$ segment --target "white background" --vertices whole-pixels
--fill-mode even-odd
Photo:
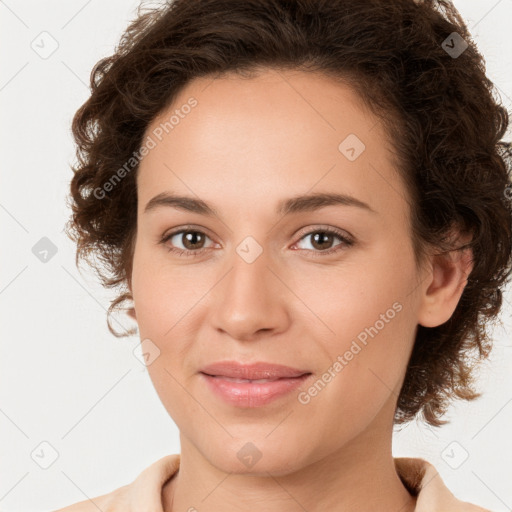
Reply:
[[[75,110],[87,99],[89,74],[97,60],[111,53],[121,34],[135,14],[138,1],[26,1],[0,0],[0,38],[2,51],[0,64],[1,156],[0,218],[2,229],[0,288],[1,325],[0,396],[0,509],[4,511],[48,511],[111,491],[132,481],[148,465],[166,454],[179,453],[178,431],[156,395],[145,369],[133,353],[139,343],[136,336],[119,340],[109,333],[105,321],[110,297],[90,273],[79,274],[74,264],[74,247],[62,231],[70,212],[65,203],[74,155],[69,125]],[[419,456],[435,465],[449,489],[459,498],[499,511],[512,510],[512,340],[512,294],[508,291],[502,315],[504,326],[495,328],[495,346],[491,359],[483,365],[478,387],[485,394],[477,402],[456,404],[447,417],[452,423],[438,430],[413,423],[394,435],[394,456]],[[489,1],[461,0],[455,2],[486,59],[488,76],[496,83],[505,106],[512,111],[512,0]],[[58,459],[47,469],[42,469],[30,455],[45,440],[58,451]],[[44,60],[31,47],[31,43],[45,30],[58,42],[57,51]],[[42,237],[48,237],[58,249],[57,254],[44,264],[31,251]],[[463,449],[470,455],[457,470],[451,467],[446,460],[462,461]],[[52,450],[42,447],[47,458]]]

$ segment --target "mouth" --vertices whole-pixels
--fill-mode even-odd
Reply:
[[[208,388],[214,395],[230,405],[240,407],[261,407],[289,394],[303,384],[312,374],[308,371],[281,365],[260,362],[245,365],[234,361],[223,361],[203,368],[199,373]]]
[[[281,379],[285,377],[281,377],[272,379],[246,379],[230,377],[222,375],[210,375],[205,373],[205,375],[210,376],[208,377],[220,378],[227,381],[232,382],[236,382],[240,383],[244,382],[253,383],[258,383],[273,382]]]
[[[235,361],[221,361],[206,366],[201,369],[202,373],[212,376],[216,376],[254,381],[257,380],[276,380],[282,378],[290,378],[299,377],[310,372],[305,369],[300,369],[288,366],[277,364],[262,362],[257,362],[248,364]]]

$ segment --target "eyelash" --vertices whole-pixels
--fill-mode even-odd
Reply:
[[[340,239],[342,243],[330,249],[323,251],[317,251],[306,249],[298,249],[312,252],[312,257],[324,256],[339,252],[341,250],[345,247],[350,247],[354,244],[353,240],[346,237],[340,231],[330,228],[317,229],[304,234],[300,237],[299,241],[306,237],[316,233],[321,233],[334,235]],[[203,248],[196,251],[179,249],[174,247],[167,247],[168,252],[176,254],[179,256],[193,256],[193,257],[201,255],[207,248]],[[175,235],[185,233],[199,233],[206,236],[209,236],[200,230],[196,229],[180,229],[166,235],[158,242],[163,245]]]

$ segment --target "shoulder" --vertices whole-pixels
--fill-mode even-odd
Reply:
[[[129,484],[121,487],[113,491],[103,495],[81,501],[63,508],[59,509],[53,512],[98,512],[99,509],[103,512],[112,512],[125,509],[128,510],[130,505],[130,495],[133,484]]]
[[[103,512],[113,512],[120,509],[120,507],[128,507],[129,505],[128,497],[130,484],[119,488],[113,491],[103,495],[81,501],[63,508],[53,511],[56,512],[98,512],[99,509]]]
[[[399,457],[394,459],[397,471],[405,486],[417,499],[415,512],[431,512],[441,510],[444,512],[491,512],[490,510],[467,502],[457,498],[448,488],[445,484],[435,466],[424,459],[418,458]]]
[[[162,486],[179,470],[180,457],[179,453],[162,457],[141,472],[134,481],[127,485],[120,487],[109,493],[81,501],[52,512],[98,512],[99,509],[103,512],[139,512],[143,510],[150,510],[155,511],[161,510],[161,500]]]

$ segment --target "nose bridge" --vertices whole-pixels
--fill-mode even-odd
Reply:
[[[245,307],[257,308],[259,303],[269,303],[269,287],[273,287],[269,280],[269,272],[270,257],[269,252],[252,237],[246,237],[236,248],[230,259],[231,268],[226,285],[226,295],[225,300],[233,299],[234,304],[240,307],[240,315]]]
[[[271,266],[270,252],[267,250],[252,237],[246,237],[235,249],[229,260],[229,271],[216,290],[214,302],[214,316],[215,327],[230,333],[232,337],[240,339],[249,338],[258,331],[262,329],[268,330],[282,327],[282,322],[286,320],[286,315],[279,298],[282,294],[277,289],[280,284],[268,267]]]

